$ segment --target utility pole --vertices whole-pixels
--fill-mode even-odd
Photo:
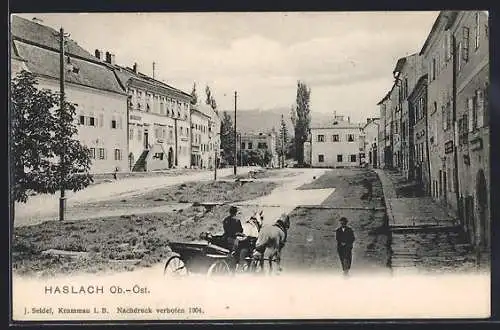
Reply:
[[[237,93],[235,90],[234,95],[234,139],[235,143],[234,148],[234,167],[233,171],[235,176],[237,173],[237,125],[236,127],[237,121]]]
[[[59,220],[64,222],[65,204],[66,199],[65,194],[65,180],[66,182],[65,168],[66,164],[65,163],[66,152],[65,147],[65,141],[63,141],[62,153],[60,157],[60,188],[59,211]],[[60,33],[60,104],[61,112],[66,111],[65,110],[65,90],[64,92],[65,84],[64,57],[64,31],[61,26]],[[60,117],[61,121],[61,125],[64,117],[61,113]]]

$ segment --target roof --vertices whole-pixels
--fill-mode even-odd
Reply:
[[[428,76],[429,75],[425,74],[420,77],[415,85],[415,86],[409,95],[408,98],[409,99],[413,98],[414,95],[419,88],[426,83]]]
[[[406,57],[405,57],[398,59],[398,60],[395,67],[392,74],[401,72],[401,70],[406,62]]]
[[[434,23],[420,52],[419,55],[422,55],[428,47],[434,35],[442,20],[446,20],[447,21],[445,26],[444,29],[449,29],[457,17],[458,13],[458,11],[440,11],[440,12]]]
[[[362,125],[358,123],[352,123],[345,121],[341,122],[337,123],[339,124],[334,124],[333,122],[329,123],[323,123],[319,124],[311,125],[311,129],[361,129]]]
[[[10,51],[11,51],[10,55],[12,59],[16,59],[21,61],[25,61],[24,60],[19,54],[14,44],[14,42],[11,42],[11,47]]]
[[[79,73],[74,73],[70,71],[65,73],[65,81],[76,84],[121,94],[126,94],[120,85],[113,72],[105,66],[101,64],[70,57],[71,63],[79,69]],[[26,60],[27,69],[35,74],[56,79],[60,78],[60,53],[54,51],[18,41],[13,41],[15,47],[22,58]]]
[[[50,27],[37,23],[15,15],[12,15],[11,24],[11,32],[13,39],[18,39],[28,43],[46,47],[58,51],[60,47],[60,43],[59,32]],[[76,43],[73,39],[67,38],[66,41],[66,53],[86,59],[95,62],[99,61],[87,51]]]
[[[202,111],[201,111],[197,108],[191,106],[190,108],[190,112],[193,113],[209,118],[212,118],[208,114]]]
[[[375,124],[378,126],[379,124],[380,118],[372,118],[372,120],[371,121],[366,123],[367,124],[364,124],[363,128],[366,128],[368,125]]]
[[[123,67],[118,65],[113,65],[108,63],[104,63],[114,70],[120,82],[124,89],[129,84],[131,79],[135,79],[142,82],[161,88],[168,90],[168,91],[183,95],[188,98],[191,98],[191,95],[179,89],[173,87],[161,81],[152,78],[140,72],[136,72],[132,69],[127,67]]]

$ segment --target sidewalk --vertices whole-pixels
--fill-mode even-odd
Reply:
[[[374,168],[382,184],[389,226],[392,238],[391,248],[392,252],[392,260],[391,264],[393,271],[414,270],[418,272],[437,271],[441,272],[462,270],[467,271],[476,270],[476,259],[471,246],[467,242],[458,220],[450,214],[449,210],[437,203],[430,197],[404,197],[397,195],[398,188],[406,183],[398,173]],[[489,263],[481,257],[482,270],[489,269]]]

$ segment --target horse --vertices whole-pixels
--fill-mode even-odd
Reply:
[[[254,247],[263,224],[264,219],[263,210],[253,212],[248,220],[242,223],[243,235],[238,237],[236,243],[234,247],[234,252],[239,254],[239,258],[238,259],[240,264],[248,257],[251,255],[251,251]]]
[[[245,258],[249,256],[251,251],[255,245],[258,236],[263,224],[264,219],[263,210],[255,210],[252,214],[246,221],[242,223],[243,232],[241,236],[238,236],[234,246],[232,247],[227,246],[224,235],[214,235],[209,232],[202,232],[199,237],[204,240],[216,245],[226,248],[230,250],[234,250],[239,256],[239,260],[245,260]]]
[[[255,246],[255,252],[254,257],[260,261],[260,265],[262,269],[265,269],[266,260],[269,267],[267,272],[270,273],[273,269],[273,260],[277,263],[279,271],[281,271],[281,252],[287,240],[287,235],[290,225],[290,220],[288,215],[282,214],[278,220],[273,224],[264,225],[259,232]]]

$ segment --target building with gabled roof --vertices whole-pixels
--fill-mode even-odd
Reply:
[[[130,68],[115,64],[115,55],[109,52],[102,54],[100,50],[95,50],[95,58],[100,60],[113,70],[123,88],[127,91],[128,97],[127,103],[128,115],[128,133],[129,149],[128,158],[130,171],[147,171],[164,170],[172,168],[186,168],[190,166],[191,153],[190,126],[190,111],[189,107],[191,99],[190,95],[163,82],[152,78],[140,72],[136,63]]]
[[[310,153],[310,157],[304,157],[311,161],[312,167],[329,167],[333,168],[348,167],[356,167],[360,165],[361,158],[363,157],[364,148],[361,144],[362,127],[360,124],[351,122],[349,117],[345,118],[345,116],[335,114],[331,122],[324,123],[312,123],[310,131],[310,144],[307,148]]]
[[[128,148],[126,122],[127,110],[126,105],[127,95],[113,71],[72,40],[66,37],[64,62],[65,76],[65,96],[67,101],[76,104],[78,128],[77,138],[90,149],[92,159],[91,172],[96,173],[112,172],[116,170],[127,171],[128,167],[126,157],[126,153]],[[60,88],[60,63],[59,32],[47,26],[13,15],[11,19],[11,71],[13,75],[23,69],[31,72],[36,75],[39,87],[59,92]]]

